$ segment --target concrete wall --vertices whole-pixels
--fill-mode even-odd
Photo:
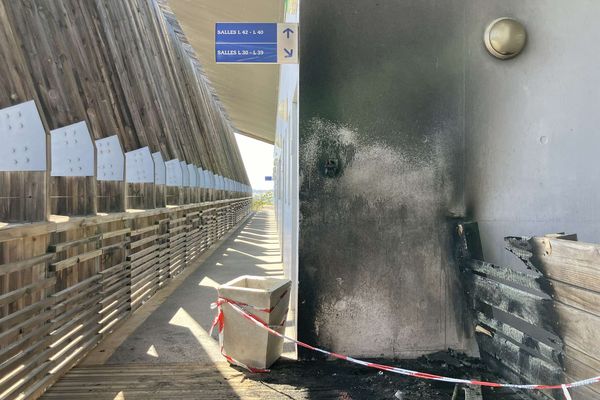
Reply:
[[[303,0],[301,19],[300,118],[300,172],[299,335],[301,339],[341,352],[364,356],[411,356],[450,347],[464,348],[463,324],[451,250],[451,216],[463,214],[462,150],[464,126],[463,1],[411,0],[335,1]],[[326,171],[328,163],[338,166]]]
[[[600,179],[598,153],[600,146],[600,56],[596,50],[600,37],[600,25],[596,22],[600,12],[600,2],[592,0],[578,0],[566,2],[561,0],[499,0],[487,1],[469,0],[467,4],[466,45],[466,202],[469,214],[479,222],[485,255],[488,260],[501,263],[514,263],[515,258],[503,250],[503,237],[509,235],[529,235],[563,231],[579,233],[580,240],[600,242]],[[529,41],[523,55],[508,61],[499,61],[489,56],[482,44],[482,33],[488,23],[499,16],[511,16],[523,21],[529,32]]]

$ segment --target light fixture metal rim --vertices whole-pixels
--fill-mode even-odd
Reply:
[[[527,42],[527,34],[525,29],[523,25],[520,21],[515,18],[509,17],[500,17],[491,22],[487,27],[484,34],[484,43],[489,53],[495,57],[502,60],[510,59],[515,57],[519,55],[523,50]],[[526,35],[524,43],[522,47],[519,51],[512,54],[504,54],[499,52],[492,46],[490,36],[492,30],[498,22],[504,21],[507,20],[513,21],[523,26]]]

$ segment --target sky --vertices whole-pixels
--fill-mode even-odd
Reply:
[[[250,182],[254,190],[273,190],[273,182],[265,181],[265,176],[273,176],[273,152],[274,146],[236,133],[235,135]]]

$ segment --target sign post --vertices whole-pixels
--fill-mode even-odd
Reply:
[[[271,64],[298,64],[298,24],[290,23],[217,23],[215,27],[215,54],[217,63],[248,63]]]

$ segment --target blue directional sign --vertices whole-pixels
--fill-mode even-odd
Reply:
[[[216,43],[277,43],[277,23],[216,23]]]
[[[217,63],[298,63],[297,48],[297,24],[271,23],[217,23],[215,27],[215,54]]]
[[[265,181],[273,181],[273,177],[271,176],[265,176]]]
[[[239,43],[217,43],[216,48],[216,57],[217,63],[277,63],[277,43],[255,43],[251,44]]]

